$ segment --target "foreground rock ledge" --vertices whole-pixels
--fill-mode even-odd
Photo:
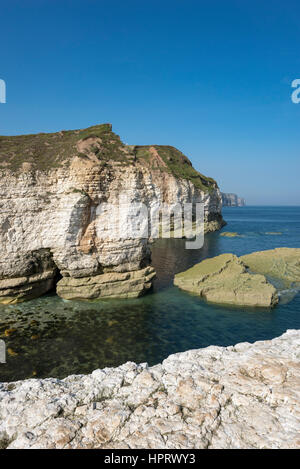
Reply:
[[[0,385],[0,446],[6,448],[173,448],[300,448],[300,331],[290,330],[278,338],[253,344],[243,343],[226,348],[213,346],[171,355],[163,363],[150,368],[145,364],[137,365],[130,362],[119,367],[93,371],[92,375],[71,376],[63,380],[53,379],[34,379]]]

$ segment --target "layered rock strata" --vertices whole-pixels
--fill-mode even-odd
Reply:
[[[153,279],[156,275],[153,267],[149,266],[144,269],[127,272],[111,272],[100,275],[90,277],[80,278],[65,277],[57,284],[57,291],[58,295],[66,299],[86,298],[87,299],[108,298],[133,298],[141,295],[151,288]]]
[[[300,287],[300,248],[275,248],[277,249],[255,252],[248,255],[241,256],[240,259],[250,270],[264,275],[278,282],[284,287],[288,288],[293,287]]]
[[[230,206],[235,207],[242,207],[246,205],[245,199],[240,197],[237,195],[233,193],[221,193],[222,198],[222,202],[223,206],[228,207]]]
[[[264,275],[249,273],[244,263],[236,256],[232,254],[223,254],[219,256],[205,260],[184,272],[175,275],[174,284],[182,289],[199,295],[209,302],[234,305],[257,307],[271,307],[278,303],[278,296],[275,287],[269,283]]]
[[[151,261],[148,233],[134,236],[115,229],[120,221],[112,207],[118,206],[122,195],[122,217],[133,225],[136,220],[130,209],[131,204],[144,203],[150,210],[162,204],[203,202],[205,209],[206,232],[222,227],[220,191],[215,181],[195,171],[187,157],[173,147],[161,146],[149,146],[141,147],[125,145],[112,131],[109,123],[81,130],[12,137],[0,137],[0,303],[13,303],[39,296],[55,286],[58,276],[62,277],[58,287],[58,293],[65,298],[98,298],[116,292],[122,296],[139,296],[149,289],[154,272],[146,270]]]
[[[281,292],[292,288],[295,295],[300,287],[300,248],[277,248],[273,250],[261,251],[238,257],[232,254],[224,254],[203,261],[184,272],[175,275],[174,284],[182,289],[199,295],[208,301],[223,304],[232,304],[242,306],[251,306],[272,307],[278,303]]]
[[[300,331],[290,330],[278,338],[253,344],[243,343],[225,348],[213,346],[172,355],[160,364],[150,368],[145,364],[137,365],[130,362],[114,369],[110,368],[95,371],[90,375],[71,376],[63,380],[49,378],[42,380],[33,379],[0,385],[0,448],[126,448],[188,449],[199,448],[246,449],[300,448],[300,418],[299,406],[300,390]]]

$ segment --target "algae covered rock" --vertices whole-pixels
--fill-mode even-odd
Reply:
[[[277,248],[273,250],[262,251],[243,256],[240,258],[251,271],[259,273],[280,281],[286,288],[290,287],[294,284],[298,284],[300,287],[300,249],[296,248]]]
[[[57,288],[57,293],[83,299],[93,297],[116,296],[117,292],[123,297],[139,295],[148,289],[150,281],[148,273],[143,279],[143,268],[151,265],[150,247],[151,229],[132,235],[136,220],[132,208],[140,203],[150,211],[166,206],[203,203],[206,231],[215,231],[223,226],[221,195],[217,183],[194,169],[189,159],[174,147],[156,145],[138,146],[125,144],[112,130],[111,124],[101,124],[83,129],[18,136],[0,136],[0,303],[12,304],[38,297],[56,287],[57,278],[63,277]],[[109,273],[118,278],[117,282],[106,282],[106,277],[100,277]],[[141,271],[140,280],[133,272]],[[118,276],[121,271],[124,275]]]
[[[300,287],[300,248],[277,248],[273,250],[255,252],[238,258],[232,254],[224,254],[201,262],[190,269],[175,276],[174,284],[185,290],[198,294],[208,301],[222,304],[233,304],[243,306],[261,306],[273,307],[279,300],[279,295],[275,288],[270,282],[274,283],[279,290],[283,288]]]
[[[258,274],[253,274],[248,272],[245,264],[236,256],[232,254],[222,254],[222,255],[202,261],[186,271],[175,275],[174,284],[184,290],[198,294],[208,301],[221,304],[227,304],[257,307],[272,307],[278,303],[278,296],[275,287],[269,283],[264,275]]]

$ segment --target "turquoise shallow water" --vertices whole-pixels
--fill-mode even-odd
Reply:
[[[93,302],[65,302],[53,294],[19,305],[0,306],[0,335],[10,350],[6,364],[0,364],[0,381],[8,381],[27,378],[52,376],[61,378],[73,373],[88,373],[99,367],[117,366],[129,360],[137,362],[147,362],[152,365],[161,361],[170,354],[193,348],[201,348],[212,344],[225,346],[245,341],[251,342],[276,337],[289,328],[300,328],[300,293],[287,304],[282,303],[272,310],[233,308],[209,305],[196,296],[181,291],[171,285],[174,274],[187,268],[204,258],[230,251],[238,255],[279,247],[300,247],[300,207],[246,207],[241,208],[224,208],[223,215],[228,224],[222,231],[236,231],[243,236],[236,238],[226,238],[215,232],[206,236],[204,247],[198,251],[186,250],[184,240],[160,240],[153,245],[153,262],[158,276],[152,292],[143,298],[131,300],[116,300]],[[6,328],[16,329],[9,337],[2,337]]]

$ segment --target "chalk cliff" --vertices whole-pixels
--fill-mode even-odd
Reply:
[[[150,288],[155,273],[151,265],[151,255],[148,237],[139,237],[108,235],[119,221],[109,207],[102,204],[118,205],[120,194],[125,194],[127,203],[144,202],[149,208],[162,203],[204,202],[205,206],[206,231],[218,230],[223,224],[221,213],[221,196],[216,182],[194,170],[188,158],[175,148],[167,146],[126,146],[112,130],[110,124],[103,124],[86,129],[53,133],[0,138],[0,303],[13,303],[42,295],[57,285],[57,293],[64,298],[132,297],[141,295]],[[128,206],[124,204],[123,216],[133,217]]]
[[[230,193],[221,193],[222,198],[222,202],[223,206],[236,206],[241,207],[246,205],[245,199],[237,196],[236,194]]]

